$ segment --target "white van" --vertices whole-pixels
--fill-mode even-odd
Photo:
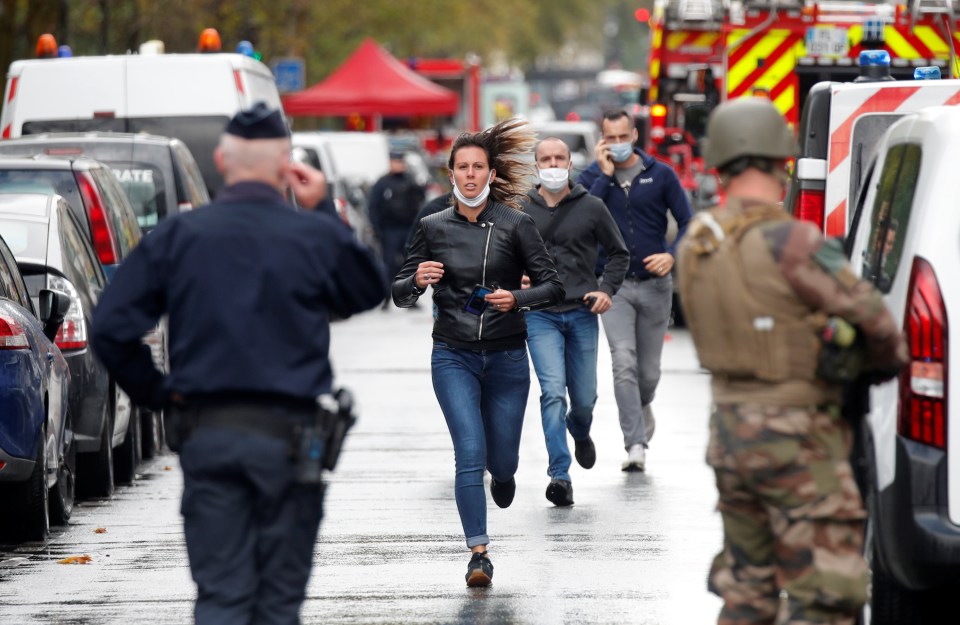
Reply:
[[[235,113],[259,101],[281,110],[282,105],[273,75],[268,67],[251,57],[234,53],[197,53],[193,54],[142,54],[20,60],[11,64],[7,76],[0,126],[3,139],[38,133],[88,131],[139,132],[178,138],[187,145],[199,165],[210,194],[214,195],[223,182],[213,163],[212,152],[227,122]]]

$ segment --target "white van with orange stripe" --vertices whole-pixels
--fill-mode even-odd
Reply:
[[[798,130],[800,153],[796,163],[790,194],[784,207],[795,216],[818,224],[827,236],[842,237],[847,234],[852,217],[852,209],[873,160],[878,142],[884,131],[905,115],[930,106],[960,104],[960,79],[943,80],[890,81],[853,83],[821,82],[812,88],[806,99]]]

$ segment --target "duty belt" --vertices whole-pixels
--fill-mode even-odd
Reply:
[[[239,430],[268,436],[289,442],[316,414],[305,412],[294,412],[261,406],[239,405],[210,406],[180,409],[180,414],[194,427],[212,426]]]

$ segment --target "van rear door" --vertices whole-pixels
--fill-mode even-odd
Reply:
[[[123,56],[106,57],[22,60],[12,63],[8,74],[1,127],[4,139],[46,131],[38,128],[46,120],[102,119],[107,126],[113,118],[126,117],[126,76]],[[24,128],[25,119],[29,127]]]

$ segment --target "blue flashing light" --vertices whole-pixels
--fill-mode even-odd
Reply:
[[[63,58],[68,58],[73,57],[72,48],[68,45],[65,44],[58,47],[58,57]]]
[[[941,71],[939,67],[935,66],[927,66],[923,67],[919,67],[914,70],[914,80],[937,80],[941,79]]]
[[[890,53],[885,50],[865,50],[860,52],[859,61],[860,67],[877,66],[884,66],[889,67],[891,63]]]
[[[254,48],[251,42],[246,40],[243,40],[238,43],[236,48],[236,52],[243,55],[250,57],[254,57],[255,53]]]

